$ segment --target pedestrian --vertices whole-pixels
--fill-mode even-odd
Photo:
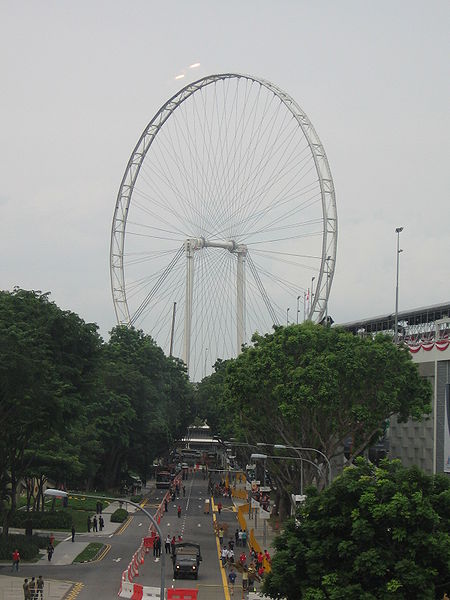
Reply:
[[[30,591],[28,579],[24,579],[23,587],[24,595],[24,600],[30,600]]]
[[[247,553],[243,552],[240,554],[239,561],[243,567],[245,565],[247,560],[246,554]]]
[[[44,581],[42,577],[42,575],[39,575],[36,585],[37,592],[36,597],[39,600],[43,600],[44,594]]]
[[[183,485],[182,488],[183,493],[183,497],[185,497],[185,491],[186,493],[185,485]]]
[[[97,518],[94,514],[94,516],[92,520],[92,528],[94,532],[97,532],[98,530]]]
[[[270,554],[267,550],[266,548],[264,551],[264,557],[269,564],[271,563],[271,558]]]
[[[89,515],[87,518],[87,529],[89,533],[91,530],[91,518]]]
[[[49,541],[52,546],[54,546],[55,537],[53,533],[51,533],[49,537]]]
[[[177,514],[178,512],[178,518],[182,517],[181,516],[181,507],[182,506],[178,505]]]
[[[242,576],[242,582],[243,592],[246,592],[248,589],[248,570],[246,566],[244,566]]]
[[[54,548],[50,543],[47,548],[48,561],[51,562],[54,551]]]
[[[161,555],[161,540],[159,536],[158,535],[155,541],[156,547],[156,557],[160,557]]]
[[[11,571],[15,571],[13,570],[15,569],[17,573],[19,569],[20,558],[20,554],[17,548],[12,554],[12,566]]]
[[[75,532],[75,527],[76,526],[72,525],[71,534],[71,538],[72,544],[75,540],[75,536],[76,530]]]
[[[224,531],[223,527],[220,527],[218,533],[220,547],[221,546],[223,545]]]
[[[153,549],[153,556],[156,557],[157,555],[157,543],[159,539],[159,536],[157,536],[154,538]]]
[[[165,552],[166,554],[171,553],[171,538],[169,534],[168,534],[165,541]]]
[[[171,540],[171,549],[172,555],[175,555],[175,548],[176,540],[174,535]]]
[[[31,579],[31,581],[29,583],[30,599],[32,600],[36,600],[37,596],[36,585],[35,577],[33,576]]]
[[[231,548],[229,548],[228,551],[228,563],[231,565],[235,564],[234,563],[234,550]]]
[[[229,585],[230,595],[234,595],[234,586],[236,578],[236,574],[233,568],[229,571],[228,578]]]
[[[217,507],[219,515],[221,514],[222,506],[222,504],[219,500],[219,504],[218,502]]]
[[[235,542],[236,548],[239,544],[239,529],[237,528],[234,535],[235,539]]]
[[[102,531],[104,527],[104,520],[101,514],[100,513],[99,520],[99,527],[100,531]]]
[[[222,567],[225,568],[227,563],[228,557],[228,551],[226,547],[224,546],[223,546],[221,551],[221,555]]]
[[[242,547],[244,546],[243,541],[243,530],[241,529],[239,529],[238,534],[238,540],[237,544]]]
[[[168,502],[166,497],[164,500],[164,511],[167,512],[168,510]]]
[[[243,547],[245,548],[247,545],[247,533],[245,529],[243,530],[242,531],[242,542],[241,542]]]

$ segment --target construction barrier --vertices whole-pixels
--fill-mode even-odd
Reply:
[[[197,600],[198,590],[194,589],[177,589],[169,588],[167,591],[167,600]]]
[[[151,547],[152,549],[156,538],[156,536],[155,535],[151,535],[143,538],[144,544],[144,548],[146,553],[148,553]]]
[[[247,523],[244,514],[247,514],[249,506],[248,503],[240,506],[239,505],[238,512],[238,519],[240,527],[243,530],[247,530]]]

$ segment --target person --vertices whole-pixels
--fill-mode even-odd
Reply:
[[[248,589],[248,570],[246,566],[244,566],[242,576],[242,584],[243,590],[245,593]]]
[[[266,548],[264,551],[264,557],[270,565],[271,561],[271,557],[270,554],[267,550]]]
[[[167,512],[168,510],[168,502],[166,497],[164,500],[164,511]]]
[[[34,575],[29,583],[30,598],[31,600],[35,600],[37,596],[36,587],[36,583]]]
[[[258,552],[256,560],[258,569],[263,563],[263,559],[264,557],[262,552]]]
[[[159,537],[157,534],[154,540],[153,547],[153,556],[156,557],[157,555],[157,545],[159,538]]]
[[[54,551],[54,548],[50,543],[47,548],[48,561],[51,562]]]
[[[94,516],[92,522],[92,528],[94,532],[96,532],[98,531],[97,518],[94,514]]]
[[[166,554],[171,553],[171,538],[169,534],[168,534],[165,541],[165,552]]]
[[[74,525],[72,525],[71,533],[72,537],[71,542],[72,540],[72,544],[75,540],[75,533],[76,533]]]
[[[247,533],[245,529],[243,530],[242,531],[242,539],[241,543],[244,548],[247,546]]]
[[[218,533],[220,547],[221,546],[223,545],[224,531],[223,527],[220,527]]]
[[[182,488],[183,493],[183,497],[185,497],[185,491],[186,493],[185,485],[183,485]]]
[[[236,573],[232,567],[228,575],[230,595],[234,595],[234,586],[236,578]]]
[[[44,581],[41,574],[39,576],[36,583],[36,588],[37,592],[36,596],[37,600],[43,600],[44,594]]]
[[[240,554],[239,561],[243,567],[246,564],[247,560],[246,554],[247,553],[243,552]]]
[[[239,531],[238,527],[235,531],[234,538],[235,536],[235,542],[236,548],[239,544]]]
[[[176,540],[175,535],[174,535],[171,540],[171,549],[172,555],[175,555],[175,548]]]
[[[226,547],[224,546],[223,546],[221,551],[221,555],[222,567],[225,568],[228,558],[228,551]]]
[[[178,518],[182,517],[181,516],[181,507],[182,506],[178,505],[177,514],[178,512]]]
[[[235,564],[234,563],[234,550],[231,548],[229,548],[228,551],[228,563],[231,565]]]
[[[238,534],[238,538],[237,545],[242,546],[244,546],[243,541],[243,530],[241,529],[239,529]]]
[[[19,570],[20,556],[18,549],[14,549],[16,550],[12,553],[12,566],[11,571],[13,571],[15,569],[17,571]]]
[[[91,518],[89,515],[87,518],[87,529],[89,533],[91,530]]]
[[[24,595],[24,600],[30,600],[30,591],[28,579],[24,579],[23,587]]]
[[[50,544],[53,546],[54,546],[55,537],[53,533],[51,533],[49,539]]]
[[[263,578],[265,571],[264,566],[261,564],[258,568],[258,575],[261,581],[262,577]]]
[[[100,513],[99,520],[99,527],[100,531],[102,531],[104,527],[104,520],[102,515]]]
[[[251,562],[248,568],[248,585],[249,591],[254,589],[254,582],[256,578],[256,571],[255,566],[253,562]]]
[[[219,515],[221,514],[222,507],[222,503],[219,501],[217,505],[217,507]]]
[[[158,536],[157,535],[155,542],[156,548],[156,552],[155,556],[158,557],[162,556],[161,555],[161,538]]]

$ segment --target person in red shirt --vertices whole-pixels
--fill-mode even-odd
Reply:
[[[217,507],[219,515],[221,514],[222,507],[222,503],[219,501],[217,505]]]
[[[182,506],[178,505],[177,514],[178,512],[178,518],[182,517],[181,516],[181,507]]]
[[[258,569],[263,563],[263,559],[264,557],[261,551],[257,555],[257,563]]]
[[[264,551],[264,556],[265,558],[268,562],[269,563],[271,562],[271,558],[270,554],[267,550],[266,548]]]
[[[17,572],[19,569],[20,555],[18,549],[16,549],[12,554],[12,571],[15,569]]]
[[[243,567],[245,565],[247,560],[246,553],[244,552],[242,552],[239,558],[239,561]]]

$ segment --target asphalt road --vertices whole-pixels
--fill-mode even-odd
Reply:
[[[199,588],[199,600],[228,600],[229,596],[224,590],[222,571],[219,563],[216,538],[213,527],[213,513],[204,514],[204,505],[207,494],[207,482],[200,473],[196,473],[184,482],[186,489],[186,495],[169,504],[168,511],[164,516],[160,525],[163,536],[162,550],[164,551],[164,538],[169,533],[177,536],[181,533],[184,541],[191,541],[200,544],[203,561],[200,566],[198,580],[188,579],[173,579],[172,561],[167,554],[165,583],[166,587],[187,588]],[[101,561],[82,564],[62,565],[39,563],[39,565],[22,563],[18,577],[23,578],[41,574],[45,580],[63,580],[81,583],[70,597],[74,600],[111,600],[117,598],[122,572],[126,569],[131,558],[140,545],[142,537],[148,533],[149,521],[145,514],[137,512],[131,519],[129,524],[122,533],[111,535],[96,534],[96,540],[111,545],[111,549]],[[155,559],[150,551],[139,571],[139,577],[134,578],[136,583],[159,588],[161,573],[160,559]],[[153,515],[166,491],[153,488],[149,493],[149,499],[146,509]],[[230,532],[237,525],[231,502],[222,500],[224,507],[221,520],[230,520]],[[10,565],[0,566],[0,574],[11,575]],[[182,507],[181,518],[177,516],[177,505]],[[78,534],[77,539],[82,540],[84,535]]]

